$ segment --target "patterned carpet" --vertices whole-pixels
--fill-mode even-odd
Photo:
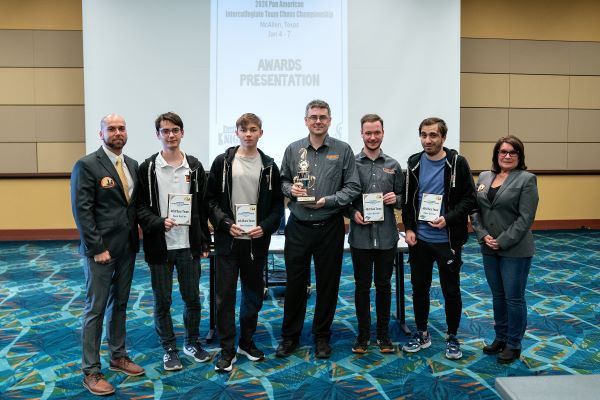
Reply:
[[[277,359],[274,355],[282,320],[282,288],[272,288],[260,315],[256,342],[267,354],[266,361],[255,363],[240,358],[231,374],[216,374],[213,361],[198,365],[182,353],[183,371],[166,373],[162,368],[162,352],[153,329],[152,308],[153,301],[148,270],[142,256],[138,257],[131,296],[128,323],[128,347],[132,358],[147,369],[144,377],[129,377],[109,371],[105,342],[102,355],[105,375],[118,388],[114,398],[125,399],[161,398],[240,399],[491,399],[499,397],[493,387],[495,377],[564,374],[599,374],[600,368],[600,231],[547,231],[535,233],[539,253],[534,259],[527,292],[529,320],[521,361],[508,366],[496,364],[494,357],[481,354],[482,341],[492,339],[491,297],[483,273],[477,246],[471,237],[465,250],[462,283],[464,310],[459,335],[463,345],[464,358],[453,362],[443,357],[445,324],[439,284],[434,281],[430,322],[433,346],[411,356],[397,350],[394,354],[382,355],[373,346],[367,355],[354,355],[350,350],[356,334],[353,295],[354,288],[350,258],[346,255],[332,340],[333,358],[324,361],[315,359],[309,323],[305,323],[300,350],[288,359]],[[95,398],[81,386],[80,359],[80,317],[83,305],[83,273],[74,242],[0,242],[0,399],[26,399]],[[201,285],[203,305],[201,330],[203,335],[208,331],[208,263],[204,260]],[[175,321],[180,347],[182,340],[181,299],[174,294]],[[408,325],[414,329],[408,267],[405,276]],[[394,343],[399,346],[408,339],[393,321],[390,331]],[[217,343],[209,343],[206,348],[214,355],[218,352]],[[309,322],[314,304],[314,294],[310,297]]]

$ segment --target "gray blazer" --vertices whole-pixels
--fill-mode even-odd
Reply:
[[[534,255],[535,249],[531,227],[534,221],[539,199],[537,188],[537,180],[535,175],[523,170],[512,170],[496,194],[492,203],[488,199],[488,191],[496,175],[493,171],[484,171],[479,176],[477,184],[477,208],[471,216],[471,220],[479,242],[481,243],[482,254],[497,254],[501,256],[516,257],[530,257]],[[483,237],[489,234],[499,242],[500,249],[496,252],[483,244]]]

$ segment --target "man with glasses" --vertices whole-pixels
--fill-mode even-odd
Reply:
[[[182,151],[180,146],[184,135],[183,123],[180,117],[171,111],[158,116],[155,121],[156,137],[161,144],[162,150],[148,158],[141,164],[139,170],[140,192],[138,203],[138,219],[144,235],[143,245],[146,261],[150,267],[152,288],[154,297],[154,314],[155,328],[164,351],[163,360],[163,368],[168,371],[183,369],[179,358],[171,314],[173,273],[176,267],[180,293],[184,303],[184,312],[185,342],[183,348],[184,353],[197,362],[204,362],[210,359],[209,353],[202,348],[199,339],[200,316],[201,312],[199,287],[200,273],[200,257],[208,257],[210,236],[208,229],[208,210],[205,195],[207,178],[204,168],[198,159]],[[187,210],[180,205],[184,210],[179,224],[173,215],[169,216],[169,208],[173,206],[173,195],[177,195],[181,198],[190,202]]]
[[[101,372],[100,351],[104,318],[107,317],[106,337],[111,358],[110,369],[132,376],[142,375],[145,371],[128,357],[126,346],[126,311],[132,280],[136,253],[139,249],[138,227],[135,200],[139,185],[137,179],[138,163],[122,153],[127,140],[126,121],[119,115],[109,114],[101,120],[99,136],[103,144],[96,152],[89,154],[76,162],[71,175],[71,202],[73,215],[81,237],[80,253],[84,258],[83,266],[86,286],[85,306],[82,317],[82,370],[84,374],[83,386],[96,395],[106,395],[114,393],[115,389],[105,378]]]
[[[330,106],[322,100],[312,100],[306,107],[304,120],[309,132],[308,136],[290,144],[285,151],[281,168],[282,192],[290,199],[289,206],[291,213],[285,231],[286,237],[284,251],[287,278],[282,329],[282,339],[275,356],[284,357],[291,355],[298,346],[305,318],[307,299],[307,287],[310,277],[311,258],[314,258],[316,285],[316,304],[312,330],[316,346],[315,357],[320,358],[329,358],[331,354],[330,340],[332,323],[336,308],[342,262],[345,230],[342,210],[351,203],[361,190],[353,152],[348,144],[329,136],[328,131],[331,124]],[[314,197],[314,203],[301,201],[306,197]]]
[[[461,254],[463,245],[467,242],[468,216],[475,205],[475,188],[471,172],[467,160],[456,152],[443,146],[448,130],[445,122],[439,118],[427,118],[419,125],[419,133],[421,144],[424,150],[409,157],[407,168],[405,203],[402,210],[403,221],[406,233],[406,241],[409,247],[409,255],[414,313],[417,330],[409,341],[402,348],[404,352],[413,353],[429,347],[431,343],[428,325],[433,264],[437,263],[440,283],[444,299],[447,328],[445,356],[449,359],[461,359],[462,353],[457,335],[462,309],[462,302],[460,288],[460,268],[462,264]]]

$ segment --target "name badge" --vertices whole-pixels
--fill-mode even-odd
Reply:
[[[438,218],[440,215],[441,208],[443,197],[442,195],[434,194],[423,193],[418,219],[421,221],[432,221]]]
[[[246,232],[251,229],[257,226],[257,206],[253,204],[235,204],[235,223],[242,229]]]
[[[192,194],[180,194],[168,193],[168,208],[167,217],[173,220],[179,225],[191,225]]]
[[[384,214],[383,193],[379,192],[375,193],[367,193],[362,195],[363,201],[363,218],[365,222],[373,222],[384,221]]]

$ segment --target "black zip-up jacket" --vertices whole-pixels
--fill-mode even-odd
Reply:
[[[468,216],[476,205],[475,186],[470,168],[466,159],[453,150],[443,147],[446,154],[446,159],[444,171],[444,194],[445,216],[450,245],[453,248],[464,245],[468,237]],[[402,217],[405,229],[417,232],[419,177],[420,158],[423,152],[419,152],[409,157],[406,175],[406,190],[405,203],[402,209]]]
[[[235,223],[232,200],[232,163],[239,146],[227,148],[224,154],[217,156],[211,167],[208,180],[207,196],[209,207],[209,217],[214,229],[215,245],[215,252],[219,255],[226,255],[230,254],[234,238],[229,234],[231,225]],[[264,236],[252,240],[252,249],[253,255],[266,256],[268,252],[271,236],[279,227],[281,218],[284,212],[279,169],[272,158],[266,155],[259,149],[262,162],[261,175],[259,179],[259,184],[257,208],[257,222],[264,232]]]
[[[144,161],[140,166],[138,174],[139,178],[138,205],[138,219],[143,232],[143,245],[146,261],[150,264],[161,264],[167,262],[167,252],[164,223],[165,218],[161,217],[161,213],[158,195],[159,191],[155,170],[157,153]],[[192,156],[186,154],[187,161],[190,168],[190,193],[193,197],[192,208],[192,220],[189,229],[189,235],[190,249],[194,257],[200,257],[203,251],[208,251],[210,246],[210,233],[208,229],[208,206],[205,195],[207,178],[205,170],[199,160]]]

